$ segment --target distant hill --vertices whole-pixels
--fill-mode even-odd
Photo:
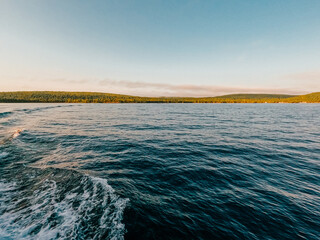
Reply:
[[[293,103],[298,103],[302,102],[311,103],[320,103],[320,92],[314,92],[316,93],[312,93],[304,95],[297,96],[286,99],[286,102]]]
[[[200,98],[186,97],[142,97],[107,93],[91,92],[69,92],[47,91],[20,91],[16,92],[0,92],[0,102],[5,103],[20,103],[24,102],[49,103],[303,103],[301,102],[310,103],[320,103],[320,92],[303,95],[266,94],[234,94],[215,97],[204,97]]]
[[[295,97],[297,95],[293,95],[277,94],[228,94],[230,95],[226,95],[215,97],[217,98],[240,99],[267,99],[276,98],[280,99],[285,98]]]

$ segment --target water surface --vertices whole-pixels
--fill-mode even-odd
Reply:
[[[0,239],[320,239],[320,104],[0,104]]]

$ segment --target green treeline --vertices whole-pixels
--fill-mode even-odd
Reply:
[[[124,95],[106,93],[88,92],[68,92],[46,91],[21,91],[17,92],[0,92],[0,102],[5,103],[19,103],[23,102],[50,103],[304,103],[320,103],[320,92],[303,95],[292,95],[270,94],[236,94],[213,97],[203,97],[199,98],[185,97],[144,97]]]

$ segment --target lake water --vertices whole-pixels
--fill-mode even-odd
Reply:
[[[0,104],[0,239],[291,239],[320,239],[320,104]]]

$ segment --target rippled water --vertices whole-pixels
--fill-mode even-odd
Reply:
[[[291,239],[320,239],[320,104],[0,104],[0,239]]]

